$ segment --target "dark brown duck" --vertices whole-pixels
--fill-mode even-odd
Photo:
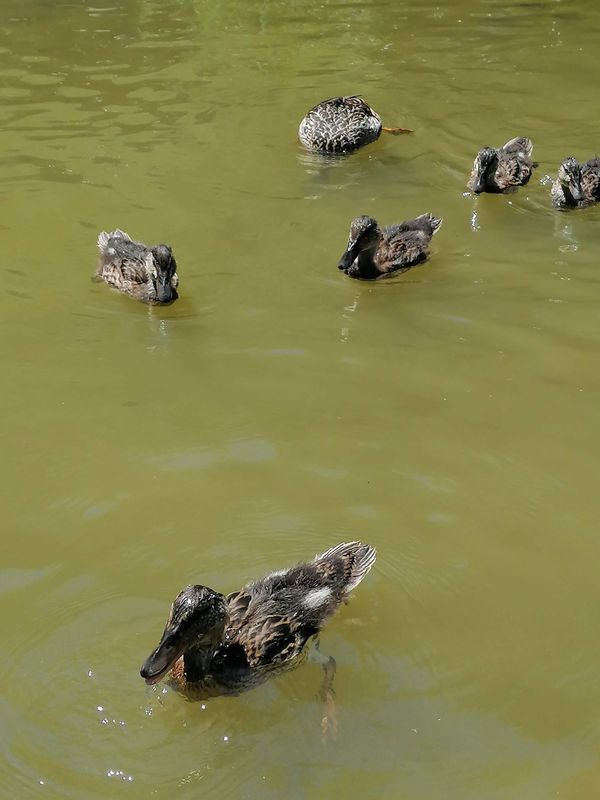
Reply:
[[[557,176],[551,187],[551,194],[553,205],[560,208],[568,208],[585,207],[600,201],[600,158],[595,157],[580,165],[574,157],[567,157],[560,165]]]
[[[394,134],[411,133],[411,129],[383,127],[380,116],[359,96],[342,96],[324,100],[312,108],[301,121],[298,134],[301,142],[307,149],[332,154],[347,154],[378,139],[382,130]]]
[[[338,264],[338,268],[350,277],[367,280],[373,280],[405,271],[425,261],[429,255],[429,243],[443,221],[428,213],[395,225],[380,228],[375,219],[365,216],[356,217],[351,223],[347,247]]]
[[[293,668],[300,662],[308,641],[317,634],[340,605],[367,574],[375,561],[376,553],[373,547],[357,542],[338,544],[312,560],[287,569],[277,571],[226,596],[201,585],[188,586],[175,598],[159,644],[143,664],[140,673],[148,684],[154,684],[170,673],[171,681],[177,689],[191,699],[222,694],[234,694],[254,686],[276,672]],[[330,693],[335,661],[326,658],[326,692]]]
[[[537,165],[531,159],[533,147],[531,140],[525,137],[515,137],[500,148],[486,147],[482,148],[476,156],[467,186],[475,193],[487,192],[492,193],[501,193],[514,190],[518,187],[526,184],[530,179],[533,170]]]
[[[135,241],[124,231],[118,229],[109,233],[104,231],[99,234],[97,242],[101,254],[95,275],[110,286],[143,302],[153,304],[169,304],[178,298],[177,288],[179,281],[176,270],[177,266],[170,246],[163,244],[150,247]]]

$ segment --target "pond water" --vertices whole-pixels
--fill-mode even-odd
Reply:
[[[92,3],[4,0],[0,60],[2,109],[2,418],[3,554],[0,571],[3,688],[0,697],[0,795],[7,798],[400,798],[411,800],[593,798],[600,783],[598,529],[600,208],[563,213],[551,208],[547,178],[567,154],[586,159],[599,152],[596,69],[600,19],[596,0],[408,2],[213,2],[209,0],[96,0]],[[307,664],[242,696],[191,704],[161,685],[148,689],[137,672],[160,634],[171,601],[182,585],[199,581],[223,592],[351,538],[377,546],[376,567],[322,635],[321,648],[337,659],[338,738],[321,743],[318,665]],[[388,224],[428,211],[445,218],[428,263],[386,283],[356,283],[337,272],[351,217],[367,213]],[[92,281],[98,231],[118,227],[147,242],[171,242],[179,265],[181,299],[171,307],[151,310]],[[325,164],[299,147],[296,128],[306,110],[324,97],[361,92],[388,124],[414,128],[413,136],[386,137],[345,159]],[[530,135],[539,165],[530,184],[513,195],[472,197],[465,188],[473,157],[482,144],[499,145],[516,135]]]

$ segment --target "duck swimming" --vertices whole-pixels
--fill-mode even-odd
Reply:
[[[429,242],[443,221],[428,213],[398,224],[380,228],[375,219],[368,216],[361,216],[354,219],[351,224],[347,247],[338,264],[338,268],[351,277],[359,279],[373,280],[404,271],[426,260],[429,254]]]
[[[143,664],[140,673],[148,684],[155,684],[169,673],[175,688],[191,699],[222,694],[234,694],[251,688],[277,672],[293,668],[301,661],[307,642],[318,633],[338,607],[369,572],[376,558],[375,548],[359,542],[341,543],[309,561],[287,569],[276,571],[226,596],[204,586],[194,585],[184,588],[174,600],[159,644]],[[336,661],[326,658],[325,679],[322,698],[327,707],[333,705],[331,685]],[[324,717],[324,733],[328,723]]]
[[[479,151],[474,161],[473,167],[467,187],[476,193],[488,192],[493,193],[501,193],[514,190],[519,186],[526,185],[531,176],[533,169],[538,165],[531,160],[533,145],[531,140],[525,137],[516,137],[499,148],[485,147]]]
[[[394,134],[411,133],[411,129],[383,127],[380,116],[359,96],[342,96],[324,100],[312,108],[301,121],[298,134],[301,143],[310,150],[333,154],[347,154],[378,139],[382,130]]]
[[[169,304],[178,298],[177,287],[179,282],[176,262],[171,249],[168,245],[160,244],[150,248],[142,243],[135,241],[124,231],[118,229],[109,233],[104,231],[99,234],[97,242],[100,253],[100,259],[95,275],[112,287],[143,302],[154,304]]]
[[[600,200],[600,158],[595,157],[580,165],[574,157],[567,157],[560,165],[557,176],[551,187],[552,202],[554,206],[563,208],[586,207]]]

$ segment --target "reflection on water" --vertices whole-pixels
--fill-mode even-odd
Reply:
[[[359,3],[214,4],[205,0],[129,0],[75,4],[8,0],[1,25],[3,241],[3,521],[6,549],[0,577],[5,688],[0,698],[0,795],[21,798],[171,797],[326,798],[339,795],[474,800],[559,797],[587,800],[598,792],[600,728],[591,709],[600,693],[595,611],[600,601],[597,574],[598,240],[597,207],[561,213],[550,207],[549,182],[565,153],[595,153],[596,4],[588,2]],[[321,648],[337,660],[338,740],[323,747],[319,730],[319,668],[310,663],[243,696],[193,704],[162,687],[148,690],[137,674],[176,591],[196,581],[228,592],[261,574],[315,554],[344,539],[364,539],[379,548],[374,573],[322,635]],[[363,284],[343,277],[336,268],[352,218],[365,212],[386,224],[429,211],[445,218],[429,262],[390,281]],[[148,308],[93,282],[97,231],[118,227],[173,244],[181,271],[181,298],[169,308]],[[299,119],[319,99],[344,92],[362,93],[388,121],[415,129],[411,137],[384,137],[346,159],[305,152],[295,140]],[[465,188],[475,151],[486,141],[505,141],[523,131],[533,139],[540,174],[511,196],[472,196]]]

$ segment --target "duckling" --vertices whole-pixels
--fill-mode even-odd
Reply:
[[[519,186],[527,184],[531,176],[533,168],[539,166],[531,160],[533,145],[531,140],[525,137],[515,137],[499,148],[485,147],[480,150],[474,161],[473,167],[467,187],[476,193],[486,192],[493,193],[500,193],[514,190]]]
[[[551,187],[551,195],[553,205],[560,208],[577,207],[585,207],[600,200],[600,158],[596,157],[590,159],[582,165],[573,157],[567,157],[560,165],[557,176]]]
[[[147,684],[155,684],[169,673],[174,687],[190,699],[225,694],[235,694],[253,687],[277,672],[293,668],[301,662],[308,641],[317,635],[323,626],[370,570],[376,558],[375,548],[359,542],[340,543],[312,560],[287,569],[276,571],[226,596],[204,586],[194,585],[184,588],[175,598],[160,642],[141,667],[140,674]],[[336,662],[330,658],[326,660],[322,698],[327,712],[323,719],[324,734],[333,721],[332,681]]]
[[[347,247],[338,264],[338,268],[353,278],[372,280],[403,272],[427,259],[429,254],[428,247],[431,239],[442,223],[442,219],[427,213],[402,223],[380,228],[374,218],[367,216],[361,216],[354,219],[351,224]]]
[[[382,127],[381,117],[359,96],[342,96],[324,100],[312,108],[301,121],[298,134],[301,143],[310,150],[334,154],[347,154],[378,139],[382,130],[395,135],[412,132],[411,129],[395,127],[394,128]]]
[[[104,231],[99,234],[97,242],[100,253],[100,259],[96,271],[96,276],[118,290],[143,302],[154,304],[169,304],[178,298],[177,287],[179,282],[176,262],[170,246],[162,244],[150,248],[142,243],[135,241],[124,231],[118,229],[109,233]]]

